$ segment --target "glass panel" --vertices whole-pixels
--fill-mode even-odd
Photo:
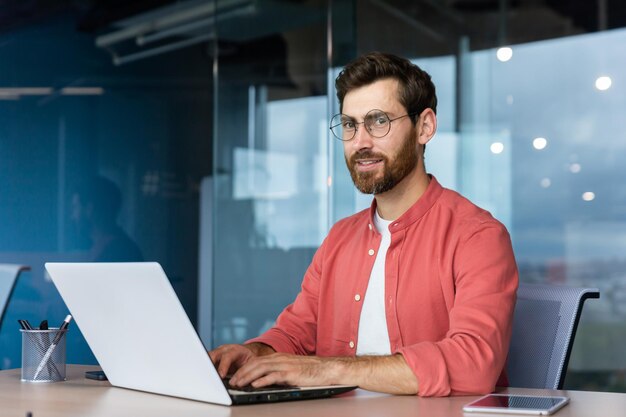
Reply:
[[[491,213],[506,225],[512,237],[523,281],[599,287],[602,299],[589,301],[585,308],[572,355],[566,386],[573,389],[596,389],[625,391],[624,372],[626,368],[620,349],[626,342],[623,265],[625,245],[623,168],[619,163],[623,150],[619,137],[624,130],[625,93],[619,80],[626,58],[623,49],[625,31],[614,31],[513,46],[511,59],[496,58],[496,50],[471,50],[502,43],[508,30],[509,39],[540,39],[574,33],[571,27],[559,34],[542,29],[532,32],[515,30],[513,12],[520,22],[533,16],[549,16],[550,11],[542,7],[531,10],[500,10],[506,17],[485,10],[428,4],[412,5],[403,1],[371,2],[355,0],[352,4],[353,17],[343,8],[346,26],[333,22],[334,47],[337,51],[329,77],[334,79],[345,63],[359,54],[374,50],[392,52],[412,59],[431,74],[438,91],[438,133],[426,150],[426,167],[447,187],[455,189]],[[369,205],[372,199],[355,191],[344,166],[342,144],[336,140],[331,148],[332,183],[330,216],[333,222]],[[619,25],[619,10],[604,8],[600,16]],[[483,22],[496,16],[501,26],[498,34]],[[564,5],[556,11],[564,15],[575,13]]]
[[[624,390],[625,295],[623,271],[625,241],[622,131],[626,92],[619,76],[626,63],[624,30],[514,46],[510,61],[497,61],[495,50],[477,50],[510,41],[526,41],[625,25],[618,7],[599,1],[595,20],[596,3],[590,2],[584,12],[555,4],[480,4],[365,0],[342,1],[214,0],[175,2],[141,17],[129,16],[151,6],[86,10],[87,5],[55,7],[40,5],[6,6],[0,21],[9,22],[0,39],[0,111],[0,262],[29,264],[33,269],[20,277],[0,330],[0,368],[19,367],[19,338],[14,319],[61,321],[67,309],[44,273],[43,262],[59,260],[156,260],[163,264],[188,314],[195,320],[207,345],[243,341],[267,328],[298,291],[304,271],[332,223],[369,205],[372,199],[355,191],[344,164],[342,142],[329,138],[328,117],[338,111],[332,85],[341,66],[359,54],[377,49],[407,56],[431,73],[438,90],[439,132],[426,151],[426,166],[446,187],[455,188],[502,220],[511,232],[523,280],[599,287],[603,297],[587,304],[574,347],[567,387]],[[152,34],[111,47],[116,57],[93,45],[100,34],[176,12],[187,6],[207,15],[186,32]],[[69,337],[68,362],[91,363],[95,361],[75,326]],[[104,250],[111,240],[118,242],[117,250]],[[97,17],[121,16],[117,22]]]
[[[488,75],[475,85],[475,102],[483,105],[476,113],[485,110],[484,129],[478,122],[467,127],[477,132],[471,139],[463,138],[464,150],[471,147],[476,157],[463,159],[463,171],[475,174],[466,183],[474,183],[471,189],[462,189],[468,195],[488,196],[512,232],[522,280],[600,288],[601,299],[587,302],[572,354],[567,383],[569,388],[624,390],[623,379],[620,386],[619,373],[626,369],[623,347],[626,342],[626,311],[623,307],[626,301],[626,282],[623,271],[626,243],[626,229],[624,205],[626,168],[620,162],[626,155],[621,137],[625,129],[626,88],[619,81],[626,62],[626,30],[607,32],[516,46],[511,61],[499,62],[494,51],[474,53],[471,71]],[[490,186],[481,190],[476,188],[482,183]],[[503,147],[493,148],[498,141]]]
[[[201,336],[208,345],[242,342],[269,327],[281,310],[295,298],[305,271],[327,230],[328,112],[326,65],[326,3],[321,1],[305,3],[258,1],[254,19],[218,23],[221,44],[229,44],[230,48],[218,56],[215,145],[214,210],[214,282],[213,329],[205,328]],[[245,28],[245,36],[232,28]]]
[[[190,317],[195,321],[198,254],[198,183],[211,172],[211,59],[199,45],[115,67],[108,52],[95,47],[95,33],[76,30],[89,19],[79,20],[77,11],[69,8],[47,13],[41,9],[36,19],[14,19],[11,28],[0,35],[0,154],[0,263],[19,263],[31,266],[31,271],[20,276],[6,313],[0,333],[0,368],[20,367],[20,338],[16,319],[26,319],[36,326],[44,319],[58,327],[68,311],[51,282],[44,274],[44,261],[157,261],[162,264]],[[94,359],[75,324],[71,325],[68,335],[68,363],[95,363]],[[100,22],[103,33],[113,29]],[[3,13],[18,12],[7,7]]]

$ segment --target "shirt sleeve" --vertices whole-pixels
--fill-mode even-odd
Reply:
[[[449,330],[443,340],[432,342],[425,342],[403,347],[394,353],[401,353],[419,381],[419,396],[444,396],[452,394],[479,394],[492,392],[505,365],[512,329],[512,320],[518,282],[518,273],[509,235],[505,228],[497,222],[484,222],[474,231],[461,238],[455,249],[453,260],[454,302],[449,314]]]
[[[286,307],[278,317],[274,326],[259,337],[250,340],[245,343],[260,342],[268,345],[278,352],[289,353],[301,355],[313,355],[316,350],[318,306],[323,253],[327,245],[325,240],[315,254],[312,262],[305,273],[300,292],[293,303]]]

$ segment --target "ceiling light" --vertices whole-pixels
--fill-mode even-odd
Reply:
[[[582,195],[582,199],[585,201],[591,201],[595,199],[595,193],[588,191],[589,192],[584,192]]]
[[[577,163],[572,163],[569,167],[570,172],[575,173],[579,173],[581,170],[581,165]]]
[[[541,137],[538,137],[533,140],[533,147],[538,150],[544,150],[547,145],[547,141],[545,138]]]
[[[104,93],[104,89],[100,87],[65,87],[60,90],[60,95],[75,95],[79,96],[84,95],[101,95]]]
[[[503,152],[504,148],[504,144],[500,142],[495,142],[491,144],[490,148],[491,152],[495,154],[499,154]]]
[[[603,91],[607,90],[611,87],[612,83],[612,81],[610,77],[606,76],[601,76],[597,78],[595,82],[595,86],[598,90]]]
[[[0,88],[0,95],[13,96],[35,96],[48,95],[52,93],[53,89],[49,87],[7,87],[5,88]]]
[[[496,56],[498,60],[502,62],[506,62],[510,60],[512,58],[513,52],[512,48],[508,47],[502,47],[497,49]]]
[[[218,2],[194,1],[180,2],[113,23],[117,30],[96,37],[96,45],[107,50],[112,56],[114,65],[120,65],[198,44],[211,41],[216,39],[215,25],[225,20],[244,16],[250,16],[257,13],[257,8],[252,0],[222,0]],[[156,47],[144,48],[156,41],[162,41]],[[130,48],[131,43],[135,46]]]

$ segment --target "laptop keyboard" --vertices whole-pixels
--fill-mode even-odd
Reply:
[[[246,392],[270,391],[289,390],[296,390],[300,388],[286,385],[275,384],[257,388],[250,385],[243,387],[237,387],[231,386],[229,382],[230,378],[223,378],[222,380],[225,385],[227,389]]]

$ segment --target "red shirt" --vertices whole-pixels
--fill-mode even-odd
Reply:
[[[390,225],[391,243],[386,256],[385,273],[386,319],[389,333],[391,352],[402,354],[417,378],[420,396],[444,396],[452,394],[476,394],[492,392],[496,384],[507,385],[504,369],[512,328],[512,319],[518,283],[518,274],[509,235],[505,227],[492,216],[455,192],[442,187],[432,176],[427,190],[411,208]],[[316,253],[305,275],[300,292],[294,302],[281,313],[274,327],[253,341],[265,343],[277,351],[303,355],[334,356],[354,356],[358,342],[358,329],[362,303],[381,238],[374,225],[373,216],[376,205],[374,200],[371,208],[344,219],[335,224]]]

